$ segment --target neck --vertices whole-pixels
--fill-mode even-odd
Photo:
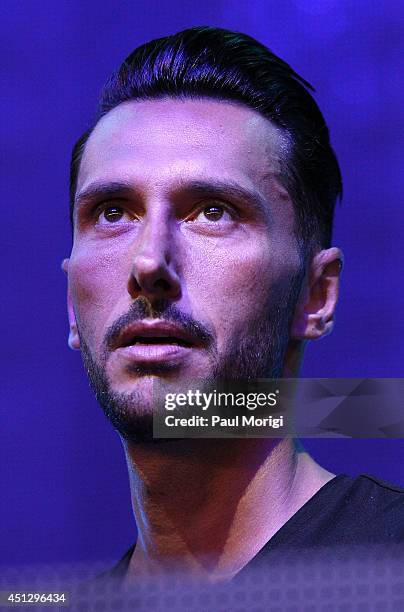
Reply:
[[[292,439],[232,439],[222,440],[195,439],[169,441],[156,444],[125,444],[130,480],[133,507],[138,529],[138,541],[129,568],[127,580],[150,573],[170,571],[174,567],[183,572],[213,581],[231,578],[244,567],[287,520],[334,475],[319,467],[305,452],[297,452]]]

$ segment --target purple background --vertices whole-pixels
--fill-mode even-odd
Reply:
[[[402,29],[403,6],[391,0],[380,3],[360,0],[296,0],[292,2],[208,0],[204,3],[187,1],[94,2],[34,0],[3,5],[1,55],[5,86],[1,104],[4,180],[2,211],[2,370],[1,487],[2,494],[1,539],[3,564],[12,564],[118,558],[134,539],[135,528],[131,512],[125,462],[119,439],[103,416],[88,387],[79,355],[68,350],[65,305],[66,281],[59,264],[70,248],[67,190],[70,147],[92,118],[98,93],[107,76],[135,46],[147,40],[194,25],[209,24],[245,31],[268,45],[317,87],[317,98],[329,124],[344,176],[344,203],[337,211],[334,243],[342,247],[347,258],[336,328],[332,336],[309,347],[302,376],[402,376],[404,351],[401,341],[404,311],[401,184],[403,116],[399,76],[403,74]],[[371,473],[404,486],[404,440],[311,440],[306,444],[316,459],[333,472]]]

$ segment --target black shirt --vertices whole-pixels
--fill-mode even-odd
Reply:
[[[329,481],[286,522],[238,575],[253,567],[274,562],[279,553],[298,550],[333,549],[375,544],[390,544],[404,543],[404,489],[382,481],[370,475],[361,475],[357,477],[339,475]],[[104,575],[113,578],[123,578],[128,568],[135,546],[132,546],[114,568]]]

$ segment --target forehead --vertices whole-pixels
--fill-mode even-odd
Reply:
[[[88,184],[98,180],[144,180],[162,183],[180,178],[223,178],[227,176],[260,187],[266,185],[269,178],[276,178],[280,171],[280,160],[287,156],[288,146],[286,138],[277,127],[259,113],[242,104],[208,99],[166,99],[124,102],[108,113],[99,121],[86,144],[80,168],[77,187],[78,191],[85,189]]]

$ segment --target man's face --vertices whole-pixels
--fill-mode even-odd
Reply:
[[[288,155],[288,146],[280,131],[261,115],[244,106],[223,101],[163,99],[125,102],[107,114],[96,126],[85,147],[78,178],[74,242],[68,269],[72,319],[77,322],[78,334],[72,345],[81,345],[84,360],[101,404],[108,413],[120,411],[126,421],[151,411],[150,396],[155,377],[177,381],[215,377],[242,378],[281,375],[289,328],[301,281],[301,263],[295,235],[293,205],[281,182],[279,161]],[[115,413],[115,426],[121,427]]]

